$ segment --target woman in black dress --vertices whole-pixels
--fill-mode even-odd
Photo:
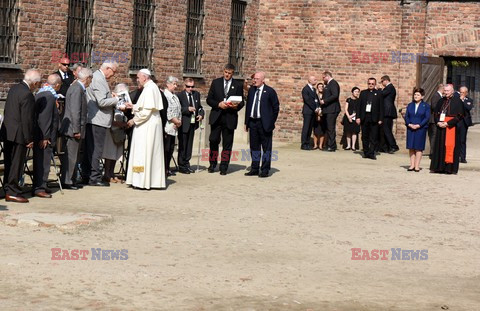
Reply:
[[[316,115],[313,127],[314,140],[314,144],[313,149],[318,149],[322,150],[324,146],[324,141],[326,130],[326,119],[321,117],[321,108],[319,107],[315,110]],[[322,99],[323,93],[324,84],[319,82],[316,86],[319,99],[320,100]]]
[[[346,137],[347,145],[346,150],[350,150],[356,151],[355,146],[356,146],[357,136],[360,131],[360,126],[356,122],[356,115],[359,109],[359,101],[360,89],[357,87],[353,87],[351,93],[352,91],[352,96],[346,100],[345,109],[345,114],[343,119],[344,131]]]

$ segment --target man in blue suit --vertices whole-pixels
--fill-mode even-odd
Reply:
[[[272,148],[272,137],[279,111],[279,102],[276,91],[272,88],[264,84],[265,76],[265,72],[256,72],[253,78],[253,87],[250,88],[248,93],[245,118],[245,130],[249,131],[250,145],[252,160],[251,168],[250,172],[244,174],[247,176],[258,176],[262,178],[268,177],[271,166]],[[262,158],[262,164],[260,169],[260,158]]]

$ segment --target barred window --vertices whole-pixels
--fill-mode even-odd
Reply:
[[[94,17],[93,19],[94,0],[69,0],[69,5],[67,29],[67,33],[66,54],[70,57],[72,62],[77,62],[79,61],[89,65],[91,64],[91,54],[93,45],[92,40],[92,36]]]
[[[19,10],[17,6],[17,0],[2,0],[0,4],[0,63],[15,64],[16,62],[16,53],[18,37],[17,30],[17,26]]]
[[[201,60],[203,52],[202,53],[203,33],[204,7],[204,0],[188,0],[186,34],[185,45],[184,73],[201,74]]]
[[[235,75],[242,75],[243,55],[243,50],[245,38],[244,37],[245,16],[246,2],[238,0],[232,0],[231,16],[230,37],[229,62],[235,66]]]
[[[133,27],[132,50],[132,55],[130,67],[131,70],[138,70],[144,68],[151,68],[152,63],[154,28],[154,21],[155,5],[154,0],[134,0],[134,18]]]

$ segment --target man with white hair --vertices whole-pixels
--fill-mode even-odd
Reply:
[[[163,133],[160,112],[164,107],[162,96],[158,87],[151,79],[151,72],[147,69],[141,69],[137,75],[137,81],[139,85],[143,86],[143,90],[137,102],[133,108],[134,118],[128,121],[127,127],[135,126],[133,132],[128,167],[126,183],[132,187],[141,189],[162,188],[166,188],[166,179],[164,159]]]
[[[82,68],[78,73],[77,80],[70,87],[67,92],[65,109],[65,113],[61,123],[60,132],[64,138],[63,154],[61,158],[61,181],[63,189],[76,190],[81,186],[75,184],[77,172],[77,164],[79,151],[82,139],[85,138],[87,118],[87,99],[86,90],[89,86],[92,80],[92,71],[87,68]]]
[[[100,165],[103,151],[106,132],[111,126],[115,107],[119,104],[119,98],[113,96],[107,80],[113,77],[118,69],[118,64],[115,62],[107,61],[102,64],[100,69],[95,72],[91,83],[87,90],[88,107],[86,132],[85,141],[85,154],[83,158],[82,169],[82,175],[83,183],[93,186],[109,186],[109,183],[102,181],[103,173]],[[127,103],[125,106],[131,108],[131,104]]]
[[[51,191],[47,186],[53,147],[56,142],[58,125],[59,119],[59,115],[56,102],[59,96],[58,93],[62,83],[60,76],[56,74],[52,74],[47,77],[47,82],[38,92],[35,97],[35,111],[33,157],[33,188],[32,195],[43,198],[52,198]]]
[[[317,78],[313,76],[309,76],[307,85],[305,85],[301,92],[304,105],[302,110],[303,118],[303,124],[301,138],[301,150],[311,150],[310,139],[316,115],[316,112],[320,105],[318,96],[316,92]]]
[[[1,131],[2,136],[4,143],[4,154],[5,166],[4,177],[5,183],[6,201],[10,202],[27,203],[29,200],[21,196],[22,190],[19,185],[19,180],[23,173],[25,159],[26,159],[27,148],[33,148],[33,128],[35,108],[35,99],[32,93],[41,85],[41,73],[35,69],[30,69],[26,71],[23,81],[11,88],[8,93],[5,105],[4,114],[4,120]]]

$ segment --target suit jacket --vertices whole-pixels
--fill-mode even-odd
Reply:
[[[465,113],[464,122],[467,127],[472,126],[473,124],[471,116],[471,110],[474,106],[472,98],[466,97],[463,102],[465,110]]]
[[[434,113],[433,113],[435,109],[438,102],[442,99],[442,95],[437,91],[432,95],[430,103],[431,102],[430,108],[431,106],[431,111],[429,123],[431,124],[435,124],[434,117]]]
[[[74,82],[70,87],[67,92],[65,103],[65,113],[62,121],[60,133],[64,135],[69,137],[73,137],[75,133],[81,133],[81,138],[85,138],[85,131],[87,120],[87,97],[85,92],[82,86],[79,82]]]
[[[209,124],[212,125],[219,120],[221,116],[224,116],[226,123],[227,129],[233,130],[237,128],[238,118],[238,111],[242,109],[244,105],[243,96],[243,84],[239,81],[232,79],[227,95],[227,99],[230,96],[240,96],[242,99],[241,103],[238,105],[237,109],[228,108],[224,109],[219,108],[218,105],[220,102],[224,101],[225,97],[224,92],[224,81],[223,77],[216,79],[212,81],[207,97],[206,101],[209,106],[212,107],[209,118]]]
[[[381,121],[383,122],[384,116],[384,108],[383,97],[381,91],[377,90],[373,90],[373,98],[371,110],[371,118],[372,122],[376,122]],[[360,97],[359,114],[358,116],[361,120],[362,125],[365,122],[367,101],[368,97],[368,92],[371,92],[367,89],[360,92]]]
[[[162,131],[165,136],[165,126],[168,120],[167,115],[168,105],[168,101],[163,91],[159,88],[162,99],[163,107],[163,109],[159,111],[162,122]]]
[[[28,144],[33,141],[33,134],[35,111],[35,99],[28,85],[23,81],[18,84],[13,86],[8,93],[5,105],[4,114],[4,119],[1,131],[3,139],[20,144]]]
[[[204,111],[200,101],[200,93],[196,91],[192,91],[192,97],[194,105],[196,110],[194,113],[189,111],[189,102],[186,91],[183,91],[176,94],[179,99],[181,105],[182,115],[182,122],[181,129],[185,134],[189,131],[191,124],[191,116],[194,114],[195,118],[199,115],[204,116]],[[195,130],[199,128],[199,123],[196,119],[194,126]]]
[[[260,118],[265,132],[272,132],[275,127],[275,123],[277,119],[279,112],[280,105],[276,91],[272,88],[264,84],[262,94],[260,100]],[[251,87],[248,92],[246,108],[245,120],[245,124],[248,130],[249,126],[250,118],[254,101],[255,95],[257,88],[255,87]]]
[[[52,144],[56,143],[59,118],[59,113],[56,104],[56,99],[54,95],[49,91],[45,91],[36,94],[35,99],[35,117],[34,140],[37,142],[41,140],[49,140]]]
[[[87,107],[87,122],[101,127],[110,128],[112,124],[114,109],[119,100],[112,96],[109,85],[103,73],[98,69],[93,75],[92,81],[90,85],[87,89],[87,98],[88,102]]]
[[[333,113],[338,113],[341,111],[339,99],[340,91],[340,87],[336,80],[332,79],[330,82],[325,85],[322,98],[324,102],[325,103],[321,106],[323,115],[324,114]]]
[[[72,71],[69,70],[67,73],[68,78],[66,79],[64,79],[64,75],[59,70],[54,73],[58,74],[61,77],[62,83],[60,90],[59,89],[58,94],[62,94],[65,97],[69,87],[73,82],[75,77],[74,76],[72,72]]]
[[[396,94],[396,90],[394,86],[390,83],[382,90],[384,105],[384,117],[392,118],[396,119],[397,117],[397,111],[395,105]]]
[[[302,97],[304,105],[303,106],[302,113],[304,114],[311,115],[315,114],[315,110],[318,108],[319,104],[319,99],[317,94],[315,90],[311,90],[313,89],[307,84],[302,90]]]
[[[405,116],[405,125],[408,127],[409,124],[418,124],[420,125],[420,129],[427,129],[428,127],[430,117],[430,113],[431,109],[427,102],[422,101],[419,105],[419,106],[416,113],[415,112],[415,102],[411,102],[407,107],[406,113]]]

